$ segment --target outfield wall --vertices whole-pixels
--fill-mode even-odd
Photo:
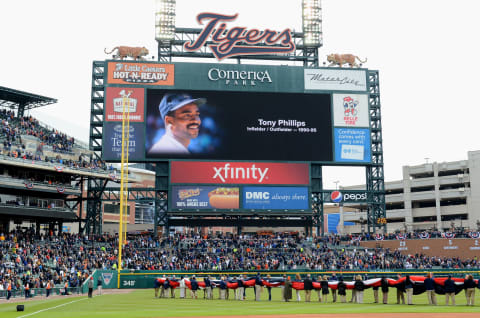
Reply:
[[[38,296],[46,296],[46,289],[44,288],[33,288],[30,290],[31,296],[32,298]],[[67,291],[68,295],[76,294],[80,294],[88,292],[88,287],[86,291],[83,291],[81,287],[73,287],[71,288],[67,288]],[[64,294],[65,289],[62,287],[54,287],[51,291],[51,296],[65,295]],[[20,297],[24,297],[24,288],[20,289],[12,290],[12,296],[13,298]],[[6,298],[7,291],[5,290],[0,290],[0,299],[5,298]]]
[[[243,274],[249,277],[255,276],[258,271],[227,271],[223,272],[193,271],[137,271],[123,270],[120,275],[120,288],[125,289],[144,289],[153,288],[153,283],[155,278],[165,275],[169,277],[175,275],[178,279],[182,276],[190,277],[195,274],[201,281],[203,276],[210,275],[216,279],[225,274],[232,276]],[[476,279],[480,279],[480,268],[470,270],[466,269],[418,270],[380,271],[336,271],[337,275],[341,274],[346,280],[350,280],[355,274],[368,274],[370,278],[386,276],[392,278],[396,278],[398,274],[403,275],[426,275],[427,272],[431,272],[438,277],[446,276],[451,274],[455,277],[462,278],[467,274],[472,274]],[[94,279],[94,289],[97,289],[98,280],[101,278],[103,289],[118,289],[118,272],[111,270],[97,270],[91,275]],[[262,276],[269,274],[274,277],[278,277],[284,274],[294,277],[298,273],[303,276],[309,273],[314,276],[323,275],[331,275],[334,271],[318,271],[293,270],[289,271],[259,271]],[[85,282],[81,287],[69,288],[68,290],[69,294],[84,294],[88,292],[88,287]],[[45,288],[32,289],[32,297],[45,295]],[[54,288],[51,295],[58,295],[63,294],[64,288]],[[12,291],[13,297],[23,297],[23,289]],[[0,299],[6,297],[6,291],[0,290]]]
[[[423,254],[430,257],[438,256],[450,258],[472,259],[480,257],[480,239],[468,238],[453,238],[449,239],[445,238],[432,238],[430,239],[417,239],[395,240],[371,241],[366,241],[360,242],[360,245],[367,248],[388,248],[392,251],[396,250],[405,255]]]

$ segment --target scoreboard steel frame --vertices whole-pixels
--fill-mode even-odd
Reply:
[[[234,209],[191,210],[179,211],[171,208],[172,185],[170,181],[170,166],[172,161],[179,160],[206,161],[275,162],[274,158],[252,159],[244,158],[237,160],[224,154],[219,157],[214,154],[189,158],[163,156],[157,157],[148,157],[146,147],[140,149],[141,157],[134,157],[133,162],[155,163],[155,188],[129,188],[129,200],[149,199],[155,202],[155,229],[161,226],[211,226],[252,226],[300,226],[316,228],[318,234],[324,233],[323,218],[324,204],[333,190],[323,188],[322,166],[349,166],[364,167],[366,172],[366,187],[367,199],[361,203],[367,208],[367,230],[370,234],[387,228],[384,222],[386,216],[379,74],[377,70],[332,68],[318,67],[318,50],[298,45],[302,38],[298,33],[294,36],[298,49],[292,55],[278,56],[256,56],[255,59],[272,60],[283,60],[302,62],[304,67],[239,64],[197,63],[171,63],[172,57],[211,57],[211,54],[182,52],[183,42],[198,36],[198,29],[176,29],[176,40],[174,45],[166,46],[159,45],[159,62],[141,62],[112,60],[94,61],[92,65],[92,85],[89,147],[98,157],[117,162],[113,157],[105,158],[105,147],[109,142],[105,138],[113,126],[107,117],[107,89],[117,88],[144,88],[144,122],[146,122],[149,92],[158,90],[164,93],[169,91],[206,92],[236,93],[241,92],[252,94],[256,92],[279,94],[329,94],[331,103],[331,160],[300,160],[303,158],[291,158],[280,162],[306,162],[309,166],[309,211],[256,210]],[[102,233],[102,202],[118,200],[118,187],[108,187],[104,180],[88,179],[86,229],[87,233]],[[111,70],[116,64],[150,64],[153,68],[160,65],[173,66],[168,76],[147,74],[143,78],[144,82],[121,82],[120,78],[114,79]],[[353,95],[367,102],[365,122],[358,127],[351,123],[337,124],[335,116],[335,95],[340,102],[347,103],[346,95]],[[345,153],[351,152],[345,160],[335,151],[344,141],[336,130],[350,139],[349,130],[366,129],[368,136],[362,135],[369,143],[363,147],[368,151],[368,158],[362,160],[354,153],[358,147],[347,144]],[[268,71],[268,77],[261,81],[254,79],[255,83],[241,80],[236,82],[222,77],[228,69],[247,78],[250,74]],[[174,81],[151,83],[156,80],[166,80],[169,75],[174,75]],[[143,128],[143,137],[147,136],[147,128]],[[209,71],[218,73],[209,77]],[[338,86],[341,81],[345,86]]]

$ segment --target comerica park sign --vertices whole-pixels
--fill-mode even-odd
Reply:
[[[261,31],[257,29],[248,29],[245,27],[235,27],[228,29],[226,22],[233,21],[237,18],[238,14],[232,15],[225,15],[214,13],[202,13],[197,16],[197,21],[201,24],[208,22],[195,40],[184,44],[185,50],[193,52],[202,48],[209,39],[214,43],[208,45],[215,57],[219,60],[229,57],[241,55],[256,55],[283,54],[295,51],[295,45],[292,39],[291,30],[288,28],[280,32],[274,31],[268,29]]]

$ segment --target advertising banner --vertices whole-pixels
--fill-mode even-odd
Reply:
[[[308,187],[243,187],[243,195],[242,206],[244,209],[267,210],[303,210],[301,211],[309,210],[309,202]]]
[[[129,62],[118,61],[114,62],[108,62],[107,84],[120,84],[143,85],[164,85],[173,86],[175,82],[174,77],[174,64],[147,63]]]
[[[103,142],[103,160],[121,160],[122,146],[122,122],[105,122],[103,133],[104,137]],[[144,159],[144,138],[145,140],[144,131],[144,123],[130,123],[128,148],[129,157],[129,161],[136,161]]]
[[[275,92],[280,92],[284,93],[289,92],[304,92],[304,80],[303,67],[292,66],[259,65],[245,64],[182,63],[175,63],[175,89],[226,91]]]
[[[309,165],[305,163],[276,163],[254,162],[205,162],[183,161],[171,161],[170,183],[217,184],[250,184],[309,185]]]
[[[367,192],[359,190],[341,191],[336,190],[329,193],[323,193],[323,201],[329,203],[366,203],[368,198]]]
[[[480,239],[464,238],[455,238],[451,239],[441,238],[430,238],[428,239],[412,239],[398,240],[370,241],[361,241],[359,245],[370,248],[376,248],[380,247],[385,249],[388,248],[391,250],[398,250],[401,254],[406,255],[424,254],[429,257],[438,257],[438,255],[442,255],[444,257],[458,257],[464,259],[473,259],[478,257],[480,246]]]
[[[131,123],[132,122],[144,122],[144,88],[115,87],[106,87],[105,117],[105,121],[123,121],[123,114],[124,108]]]
[[[172,186],[172,195],[171,208],[177,210],[187,210],[192,209],[196,210],[203,209],[218,209],[222,210],[237,209],[239,208],[239,187],[226,187],[204,186]]]
[[[365,70],[332,69],[304,69],[304,75],[305,89],[308,90],[353,91],[367,91],[367,75]]]
[[[329,94],[277,93],[206,91],[192,91],[186,92],[167,90],[148,90],[147,95],[146,159],[195,159],[240,160],[311,161],[333,161],[332,142],[331,103]]]
[[[369,117],[368,96],[365,94],[333,94],[334,122],[334,126],[361,127],[369,127]]]
[[[335,161],[342,162],[371,162],[370,130],[369,129],[334,128],[335,150]]]

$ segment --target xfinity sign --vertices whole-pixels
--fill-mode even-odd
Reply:
[[[260,184],[266,176],[269,169],[267,168],[264,169],[258,168],[253,164],[249,167],[246,168],[242,167],[237,167],[235,168],[230,166],[230,163],[227,163],[223,166],[217,167],[213,167],[214,174],[213,175],[213,179],[218,179],[219,182],[225,183],[227,179],[250,179],[257,180]]]
[[[289,163],[267,162],[234,162],[190,161],[172,161],[171,164],[170,182],[174,184],[245,184],[268,185],[309,185],[310,180],[309,173],[309,165],[305,163]]]

